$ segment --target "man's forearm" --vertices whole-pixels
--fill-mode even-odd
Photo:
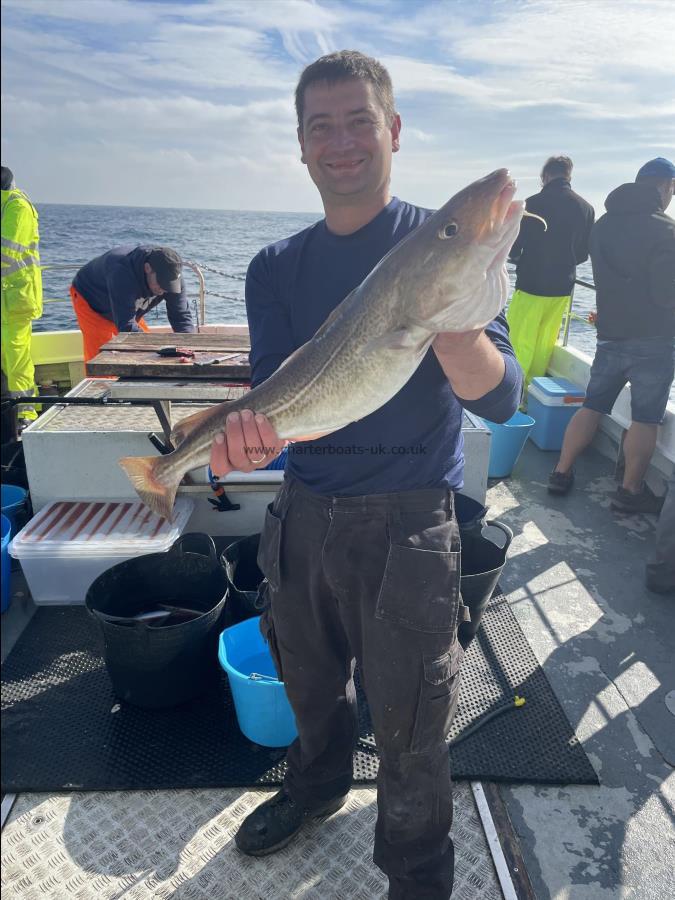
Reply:
[[[500,385],[505,375],[505,363],[500,351],[483,330],[461,334],[451,333],[438,334],[432,345],[441,366],[454,392],[459,398],[470,401],[479,399]]]

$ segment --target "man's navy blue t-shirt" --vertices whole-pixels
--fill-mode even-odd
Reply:
[[[522,376],[509,341],[507,323],[501,314],[485,330],[504,357],[506,368],[502,383],[478,401],[464,401],[457,398],[431,348],[407,384],[390,401],[372,414],[322,438],[290,445],[286,471],[315,493],[332,496],[354,496],[446,486],[458,491],[463,485],[464,454],[461,430],[462,407],[493,421],[505,421],[515,412],[520,398]],[[366,277],[378,262],[399,241],[431,215],[431,211],[394,199],[370,223],[351,235],[339,236],[331,233],[323,220],[291,237],[264,248],[250,263],[246,283],[246,300],[251,342],[252,385],[266,380],[293,351],[310,339],[337,305]]]

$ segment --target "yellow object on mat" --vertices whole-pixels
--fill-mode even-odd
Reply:
[[[570,296],[547,297],[530,294],[521,290],[515,290],[508,307],[506,316],[510,332],[510,338],[520,365],[524,374],[524,390],[526,391],[532,379],[546,374],[551,355],[557,340],[563,317],[569,306]]]

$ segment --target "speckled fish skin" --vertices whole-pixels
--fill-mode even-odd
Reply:
[[[177,487],[185,472],[208,463],[214,436],[223,431],[226,414],[246,408],[265,415],[281,439],[292,439],[333,432],[372,413],[394,396],[410,379],[438,332],[463,332],[484,327],[499,313],[508,295],[508,279],[505,268],[506,257],[518,231],[524,204],[512,201],[516,187],[507,170],[501,169],[465,188],[392,249],[357,288],[340,303],[310,341],[295,351],[271,377],[238,400],[224,403],[179,422],[172,435],[178,449],[162,457],[126,457],[120,461],[142,500],[160,515],[170,518]]]

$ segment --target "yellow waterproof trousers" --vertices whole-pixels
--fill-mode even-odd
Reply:
[[[35,372],[31,354],[32,318],[19,316],[3,317],[2,326],[1,357],[2,370],[6,377],[10,397],[32,397],[38,395],[34,378]],[[18,407],[17,414],[20,419],[33,420],[37,418],[37,411],[33,404],[22,405]]]
[[[515,290],[507,309],[506,316],[510,332],[510,337],[516,356],[524,374],[524,387],[525,393],[532,379],[546,374],[551,355],[557,340],[563,317],[569,307],[570,296],[549,297],[533,295],[520,290]]]

